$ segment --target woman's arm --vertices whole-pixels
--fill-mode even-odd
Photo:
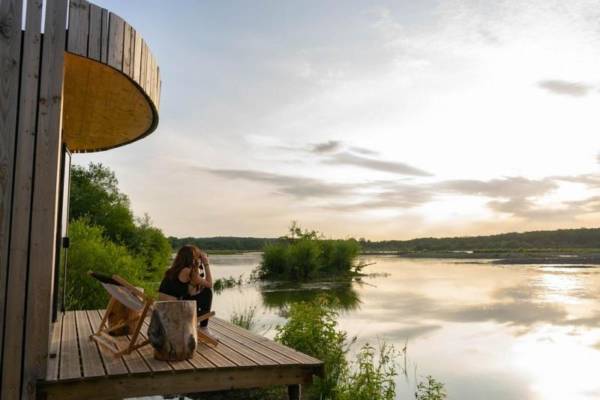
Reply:
[[[212,274],[211,271],[209,263],[208,256],[204,253],[202,253],[202,258],[205,269],[205,281],[204,286],[208,288],[212,288],[213,284]]]
[[[192,283],[208,288],[212,288],[213,282],[212,275],[207,255],[203,252],[201,252],[201,261],[204,266],[205,275],[204,278],[200,277],[199,269],[195,267],[196,273],[192,272],[191,279]]]

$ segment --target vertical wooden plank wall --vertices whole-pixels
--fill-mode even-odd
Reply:
[[[34,398],[36,380],[40,377],[45,376],[49,341],[50,316],[55,260],[60,155],[61,147],[62,97],[65,41],[68,0],[53,0],[47,2],[42,57],[40,72],[39,104],[35,153],[33,192],[31,220],[32,228],[30,234],[29,272],[27,283],[26,323],[24,339],[24,356],[25,366],[23,380],[23,392],[27,398]]]
[[[2,360],[4,353],[3,348],[5,325],[6,294],[8,273],[10,222],[13,186],[15,140],[16,136],[18,87],[20,71],[21,32],[22,4],[21,0],[0,0],[0,328],[0,369],[0,373],[5,370]],[[0,387],[0,398],[6,398],[3,394],[4,389]]]
[[[89,3],[84,0],[71,0],[69,6],[69,22],[68,33],[67,50],[72,53],[83,56],[87,56],[88,52],[88,36],[90,19],[89,14]]]
[[[22,366],[22,352],[27,280],[29,249],[29,231],[30,225],[34,154],[36,129],[36,118],[38,106],[38,93],[40,58],[42,0],[35,0],[27,2],[26,19],[26,29],[23,35],[17,140],[15,159],[14,188],[11,227],[11,237],[9,253],[8,287],[6,293],[6,301],[7,307],[4,324],[8,328],[4,334],[4,346],[6,350],[3,357],[3,365]],[[21,387],[21,368],[5,368],[1,382],[2,398],[19,398]]]
[[[2,194],[0,213],[0,309],[0,384],[0,397],[8,399],[34,398],[36,379],[43,376],[46,365],[50,311],[56,220],[56,201],[60,147],[60,123],[62,112],[62,88],[68,0],[48,0],[46,6],[45,33],[43,39],[41,33],[43,0],[26,0],[25,31],[21,27],[22,22],[23,0],[0,0],[0,96],[0,159]]]
[[[0,0],[0,306],[0,399],[35,398],[36,380],[45,376],[46,370],[55,259],[60,161],[63,93],[64,50],[104,63],[122,72],[139,85],[157,108],[160,95],[160,74],[155,60],[141,36],[120,17],[84,0]],[[46,4],[43,36],[41,32],[43,2]],[[21,26],[25,7],[25,31]]]

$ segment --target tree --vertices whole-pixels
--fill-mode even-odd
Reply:
[[[135,266],[135,274],[132,274],[133,267],[129,267],[121,272],[128,279],[135,279],[146,284],[156,286],[161,279],[170,259],[172,250],[169,242],[160,229],[154,227],[150,218],[147,214],[140,218],[134,218],[128,197],[118,189],[118,181],[113,171],[101,164],[90,163],[87,167],[75,166],[72,169],[70,197],[70,219],[73,223],[70,228],[71,246],[69,261],[69,270],[83,272],[92,268],[82,263],[89,263],[89,258],[82,256],[82,246],[98,251],[102,259],[112,259],[105,254],[113,254],[115,259],[124,260],[120,265]],[[83,239],[91,237],[81,234],[87,231],[83,228],[90,228],[94,233],[93,240]],[[85,284],[78,295],[92,295]],[[101,243],[96,237],[102,236]],[[70,255],[79,254],[78,258]],[[128,257],[122,256],[123,251]],[[86,279],[80,274],[79,278]],[[78,296],[71,296],[72,300]]]
[[[118,190],[118,181],[113,171],[99,163],[90,163],[87,168],[75,165],[72,169],[71,176],[70,201],[70,220],[76,220],[84,217],[90,225],[101,226],[105,236],[114,242],[127,245],[131,243],[135,234],[135,224],[128,197]]]

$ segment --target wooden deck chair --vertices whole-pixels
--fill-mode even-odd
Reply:
[[[140,331],[145,319],[153,304],[153,300],[137,288],[118,275],[114,275],[110,276],[90,271],[89,275],[98,280],[111,296],[109,302],[97,331],[90,336],[90,339],[112,352],[116,358],[117,357],[127,354],[145,345],[149,344],[149,340],[138,341]],[[126,321],[115,326],[109,328],[107,323],[109,315],[117,302],[140,315],[133,327],[128,345],[124,348],[120,348],[115,338],[109,334],[127,325],[132,321]]]

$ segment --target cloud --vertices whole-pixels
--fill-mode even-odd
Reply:
[[[443,327],[440,325],[436,325],[433,324],[429,325],[419,325],[403,328],[401,328],[385,332],[385,337],[390,337],[402,340],[414,339],[417,337],[422,336],[434,331],[441,329]]]
[[[583,174],[571,176],[555,176],[550,178],[555,180],[573,183],[578,183],[586,185],[591,188],[600,188],[600,174],[590,173],[586,174]]]
[[[321,143],[314,144],[311,149],[311,152],[319,154],[329,153],[337,151],[341,149],[342,148],[342,144],[340,141],[330,140],[329,141]]]
[[[339,197],[353,194],[356,185],[333,183],[311,178],[287,175],[251,170],[223,169],[210,169],[200,168],[203,170],[214,175],[229,179],[238,179],[269,184],[275,186],[279,192],[301,199],[306,198]]]
[[[379,155],[379,152],[369,149],[362,147],[361,147],[354,146],[349,148],[350,151],[363,155],[374,156]]]
[[[341,152],[330,157],[322,162],[326,164],[352,166],[364,168],[379,171],[393,173],[403,175],[418,176],[427,177],[433,175],[425,171],[401,162],[385,161],[364,157],[347,152]]]
[[[437,185],[439,189],[470,195],[478,195],[492,197],[517,198],[522,197],[539,196],[547,193],[559,187],[552,179],[532,180],[521,177],[508,177],[485,181],[477,180],[450,180],[442,182]]]
[[[593,88],[593,86],[578,82],[572,82],[560,80],[544,80],[539,82],[538,81],[538,86],[555,94],[562,95],[577,97],[581,97],[587,95]]]
[[[349,212],[360,211],[385,208],[390,209],[396,209],[400,208],[404,209],[417,207],[432,200],[435,194],[427,187],[422,185],[400,184],[395,184],[392,190],[388,190],[378,193],[372,194],[370,199],[364,201],[352,203],[340,203],[332,204],[326,207],[333,210]],[[373,182],[373,185],[382,185],[387,186],[385,182]]]

